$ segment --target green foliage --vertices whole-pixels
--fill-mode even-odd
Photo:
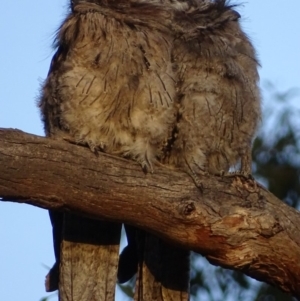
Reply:
[[[262,285],[261,283],[259,290],[255,299],[253,300],[256,301],[296,301],[296,299],[286,294],[274,287],[263,283]]]
[[[52,299],[53,300],[57,300],[57,298],[54,299],[53,297],[58,297],[58,296],[57,292],[54,293],[46,297],[41,298],[40,301],[50,301]]]
[[[254,293],[256,286],[254,281],[249,281],[245,275],[241,273],[213,266],[206,261],[206,259],[194,253],[192,255],[191,283],[191,290],[192,300],[211,301],[235,300],[248,301],[254,301]]]
[[[134,277],[126,283],[124,284],[120,284],[118,283],[117,285],[120,289],[123,292],[124,296],[129,297],[126,299],[131,300],[132,300],[134,296],[134,293],[133,288],[135,283],[136,277]],[[124,301],[125,301],[125,298],[121,300]]]
[[[287,92],[283,93],[274,92],[274,88],[269,84],[273,105],[266,109],[265,117],[266,122],[254,143],[253,150],[253,165],[255,174],[268,188],[272,193],[292,206],[297,207],[300,197],[300,184],[299,180],[300,156],[300,123],[298,122],[300,115],[300,110],[293,105],[291,98],[296,95],[296,90],[292,89]]]

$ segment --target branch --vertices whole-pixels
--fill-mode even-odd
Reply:
[[[241,177],[223,178],[211,176],[201,177],[204,188],[202,194],[195,186],[191,179],[184,172],[158,165],[153,174],[144,174],[138,164],[125,159],[105,154],[94,155],[87,148],[69,144],[63,141],[48,139],[28,134],[15,130],[0,129],[0,196],[5,200],[29,204],[43,208],[79,212],[84,215],[101,219],[125,222],[152,232],[165,239],[204,255],[212,263],[226,268],[238,270],[254,278],[274,285],[300,298],[300,213],[285,204],[255,182]]]

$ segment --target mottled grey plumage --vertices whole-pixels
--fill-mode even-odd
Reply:
[[[223,1],[210,2],[206,1],[200,1],[187,10],[177,11],[174,17],[175,23],[179,29],[179,35],[174,41],[173,55],[174,65],[174,71],[177,76],[177,99],[179,110],[175,137],[168,163],[178,166],[186,166],[191,170],[191,174],[204,171],[214,174],[226,172],[241,160],[241,173],[251,174],[251,146],[260,118],[260,95],[258,87],[257,59],[253,47],[246,36],[242,31],[238,22],[240,15]]]
[[[56,44],[57,50],[53,58],[48,76],[43,88],[40,106],[47,136],[66,139],[89,146],[92,151],[100,150],[113,154],[128,157],[140,163],[144,170],[152,170],[153,164],[163,156],[163,151],[171,135],[176,117],[176,109],[174,105],[175,89],[171,58],[172,32],[165,25],[155,21],[158,17],[164,22],[168,19],[169,13],[162,7],[155,7],[143,3],[132,5],[127,1],[119,1],[108,3],[97,1],[73,1],[70,14],[63,23],[58,32]],[[89,300],[114,300],[114,296],[118,258],[119,226],[111,223],[97,222],[68,214],[64,216],[61,251],[56,250],[57,258],[60,262],[60,300],[84,301]],[[57,289],[57,263],[47,277],[47,290]],[[59,230],[53,232],[58,236]]]
[[[260,117],[260,99],[258,86],[257,61],[253,47],[239,25],[239,14],[223,0],[208,1],[204,0],[153,0],[75,1],[71,3],[71,12],[59,30],[56,43],[57,51],[53,58],[48,77],[44,85],[40,103],[46,134],[51,137],[67,139],[88,146],[93,152],[101,151],[130,158],[140,163],[144,170],[152,171],[156,162],[186,170],[200,186],[197,173],[222,174],[241,161],[241,173],[251,174],[251,145]],[[73,284],[68,286],[80,288],[78,293],[64,291],[61,300],[67,300],[72,295],[73,301],[94,298],[101,300],[114,300],[113,292],[117,262],[117,242],[120,225],[99,222],[99,227],[107,233],[111,230],[111,240],[98,235],[95,242],[93,233],[97,233],[97,222],[92,222],[94,230],[76,231],[80,218],[66,215],[63,235],[62,264],[73,260],[72,275],[68,274],[71,267],[61,268],[67,280],[71,277]],[[188,252],[170,246],[149,234],[134,230],[128,232],[129,244],[121,256],[119,274],[121,281],[128,280],[138,270],[137,287],[134,300],[184,301],[188,299]],[[74,270],[84,274],[91,267],[98,272],[84,281],[75,279]],[[88,287],[92,295],[79,295],[83,287]],[[108,269],[106,277],[98,277],[107,267],[109,261],[113,269]],[[83,246],[85,241],[92,241],[92,247],[85,250]],[[91,258],[90,252],[98,255]],[[83,249],[86,255],[80,255]]]
[[[113,2],[112,8],[107,4],[109,8],[87,1],[79,1],[77,5],[73,7],[73,11],[62,24],[57,37],[57,52],[54,57],[48,77],[43,90],[43,96],[40,103],[47,136],[69,138],[78,143],[86,144],[94,151],[99,149],[109,153],[128,157],[137,161],[147,170],[151,170],[153,164],[162,154],[163,149],[171,134],[175,119],[175,108],[173,104],[175,97],[175,87],[171,59],[172,37],[171,32],[165,28],[164,32],[159,28],[163,25],[153,23],[152,19],[156,17],[166,18],[168,15],[163,8],[151,8],[150,13],[147,5],[141,4],[132,8]],[[114,5],[120,9],[121,13],[114,9]]]

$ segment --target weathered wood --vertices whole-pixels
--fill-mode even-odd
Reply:
[[[0,129],[0,196],[5,200],[29,204],[49,209],[56,209],[75,212],[88,216],[101,219],[128,223],[154,233],[162,238],[202,254],[212,263],[227,268],[239,270],[254,278],[274,285],[300,298],[300,213],[285,204],[255,182],[234,176],[227,178],[209,176],[201,178],[204,186],[203,192],[199,191],[191,180],[185,173],[158,165],[153,174],[144,174],[136,163],[120,158],[104,154],[94,155],[86,148],[63,142],[40,137],[13,130]]]

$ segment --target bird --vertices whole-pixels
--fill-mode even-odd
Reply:
[[[121,0],[109,2],[103,1],[70,1],[69,13],[58,30],[55,42],[56,51],[53,57],[48,75],[42,87],[39,105],[46,136],[55,139],[60,139],[88,147],[94,153],[103,152],[131,159],[139,163],[144,172],[153,172],[153,167],[163,156],[163,151],[171,136],[176,117],[174,77],[171,60],[172,34],[166,23],[170,23],[168,10],[163,6]],[[46,278],[46,290],[51,291],[59,288],[59,300],[114,300],[121,224],[94,220],[74,214],[51,211],[50,216],[53,228],[56,262]]]
[[[177,75],[177,94],[178,114],[174,140],[172,146],[172,150],[167,158],[167,164],[184,167],[201,187],[197,174],[227,175],[229,170],[239,164],[237,174],[251,176],[251,151],[252,143],[261,120],[261,102],[258,69],[259,64],[255,50],[247,35],[243,31],[239,22],[241,16],[228,1],[222,0],[216,1],[199,1],[186,9],[177,10],[174,15],[174,23],[177,27],[177,37],[174,41],[174,45],[172,54],[174,71]]]
[[[238,172],[247,176],[251,174],[251,146],[261,118],[260,94],[258,84],[258,61],[254,48],[239,24],[240,15],[227,0],[113,0],[72,0],[70,4],[70,11],[58,31],[55,44],[56,52],[52,60],[47,78],[43,84],[39,104],[46,135],[52,138],[65,140],[88,147],[94,153],[103,152],[131,159],[139,163],[145,173],[155,172],[155,166],[160,164],[172,169],[182,169],[190,175],[199,189],[203,189],[201,178],[207,174],[226,176],[233,167],[240,164]],[[121,283],[137,274],[134,300],[184,301],[189,299],[189,251],[164,241],[150,233],[125,225],[128,243],[118,259],[121,224],[88,219],[74,214],[50,211],[53,228],[56,262],[47,277],[46,282],[49,291],[59,287],[60,300],[114,300],[114,290],[117,277]]]
[[[240,21],[241,15],[236,11],[235,6],[224,0],[206,1],[179,1],[163,2],[172,12],[172,31],[173,35],[172,64],[175,77],[176,96],[175,103],[177,110],[176,120],[171,137],[165,149],[161,162],[169,167],[181,168],[190,175],[199,189],[203,192],[203,185],[200,178],[208,175],[221,176],[232,176],[231,169],[236,168],[234,175],[240,175],[251,179],[251,151],[252,143],[261,120],[261,101],[258,70],[259,64],[255,50],[250,40],[241,28]],[[182,265],[177,270],[181,276],[181,282],[177,284],[178,291],[173,296],[153,293],[150,298],[140,287],[147,287],[150,276],[137,285],[138,293],[144,297],[136,300],[188,300],[188,285],[183,279],[188,279],[188,253],[184,250],[177,249],[171,246],[163,246],[163,242],[158,242],[146,236],[144,246],[149,252],[143,250],[145,256],[142,270],[147,274],[147,262],[153,262],[148,256],[152,246],[157,244],[156,253],[161,255],[156,261],[160,261],[162,266],[153,266],[152,270],[159,270],[162,275],[164,270],[171,270],[174,265]],[[125,266],[138,252],[134,247],[133,230],[129,228],[127,236],[130,242],[121,255],[119,263]],[[158,248],[168,249],[169,261],[163,255],[163,251],[157,252]],[[121,275],[120,279],[128,280],[133,273],[133,269],[129,275]],[[179,256],[176,261],[171,257],[172,252]],[[176,278],[172,271],[165,280],[171,277]],[[137,262],[132,262],[131,267],[137,266]],[[163,290],[168,285],[162,285],[159,289]],[[138,278],[144,278],[140,275],[138,270]]]

